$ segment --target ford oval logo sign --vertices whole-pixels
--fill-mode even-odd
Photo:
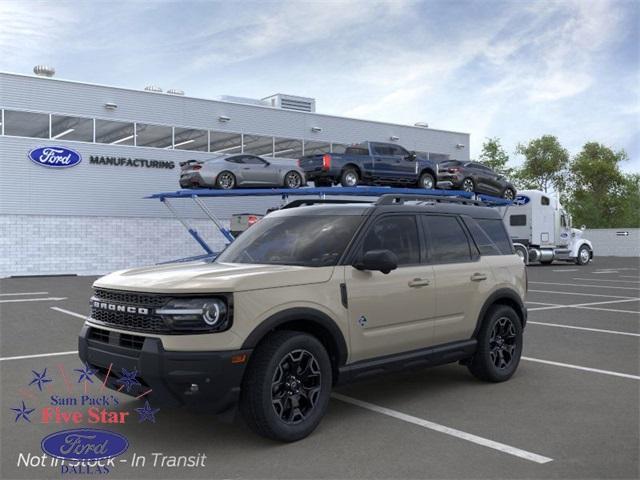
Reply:
[[[41,446],[43,452],[52,457],[68,460],[81,461],[96,461],[115,457],[122,454],[128,449],[129,444],[127,439],[123,435],[105,430],[84,428],[59,431],[49,435],[42,439]]]
[[[30,160],[39,165],[52,168],[67,168],[72,167],[78,164],[83,160],[81,156],[77,151],[62,147],[42,147],[31,150],[28,155]]]
[[[528,196],[524,195],[517,195],[513,202],[514,205],[526,205],[528,202],[529,204],[530,199]]]

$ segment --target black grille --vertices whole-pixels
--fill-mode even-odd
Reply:
[[[170,299],[167,296],[141,293],[100,289],[96,289],[94,295],[98,299],[105,301],[133,306],[148,307],[159,307],[164,305]]]
[[[140,350],[142,349],[144,341],[144,337],[134,335],[124,334],[120,334],[120,346],[133,349]]]
[[[166,304],[170,297],[159,295],[131,292],[100,289],[96,289],[91,303],[91,318],[98,322],[118,328],[140,332],[159,333],[169,332],[170,330],[161,317],[153,314],[153,310]],[[94,300],[107,303],[114,305],[122,305],[128,307],[142,307],[148,309],[150,314],[130,313],[102,308],[98,308],[93,305]]]
[[[106,330],[91,328],[89,332],[89,339],[104,343],[109,343],[109,338],[110,332]]]

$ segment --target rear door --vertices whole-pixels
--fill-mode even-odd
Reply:
[[[392,167],[393,174],[396,179],[406,182],[418,179],[417,178],[417,166],[418,164],[416,160],[412,160],[408,151],[400,146],[390,146],[392,149],[394,160]]]
[[[345,282],[347,291],[350,339],[350,360],[354,361],[427,347],[433,342],[433,316],[435,312],[435,301],[433,267],[421,262],[424,255],[419,238],[419,227],[415,214],[389,214],[374,219],[363,233],[356,247],[355,258],[359,258],[366,250],[389,249],[398,256],[398,268],[387,274],[370,271],[361,271],[349,266],[345,267]]]
[[[492,280],[492,272],[490,267],[484,264],[461,219],[455,215],[446,215],[426,214],[421,216],[421,223],[427,236],[429,248],[429,257],[434,269],[435,283],[436,307],[434,322],[434,344],[440,344],[469,339],[474,331],[477,320],[477,314],[488,294]]]
[[[387,181],[394,178],[394,166],[396,159],[394,155],[394,151],[389,145],[377,143],[370,143],[371,147],[374,164],[374,177]]]

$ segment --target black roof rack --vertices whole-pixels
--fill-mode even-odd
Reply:
[[[467,198],[463,198],[452,196],[440,196],[425,194],[384,194],[374,203],[377,205],[384,205],[403,204],[408,201],[428,203],[453,203],[461,205],[486,206],[490,205],[480,200],[475,200]]]
[[[307,198],[301,199],[294,200],[281,207],[280,209],[284,209],[293,208],[301,206],[309,206],[319,204],[355,204],[353,203],[362,204],[372,204],[374,200],[361,200],[339,199],[320,199]]]

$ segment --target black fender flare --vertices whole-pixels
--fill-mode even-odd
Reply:
[[[489,308],[496,303],[504,303],[504,301],[515,306],[516,308],[516,312],[522,321],[522,326],[524,329],[527,319],[527,309],[519,295],[515,290],[508,288],[501,288],[492,293],[487,299],[483,305],[478,316],[476,327],[475,327],[472,338],[476,338],[481,326],[483,320]]]
[[[345,364],[348,357],[348,351],[346,341],[340,329],[334,320],[329,316],[323,312],[312,308],[302,307],[295,307],[276,313],[260,323],[249,335],[242,344],[242,349],[254,349],[264,337],[272,331],[287,323],[294,322],[309,322],[312,327],[320,328],[329,334],[331,340],[336,350],[336,359],[339,367]]]

